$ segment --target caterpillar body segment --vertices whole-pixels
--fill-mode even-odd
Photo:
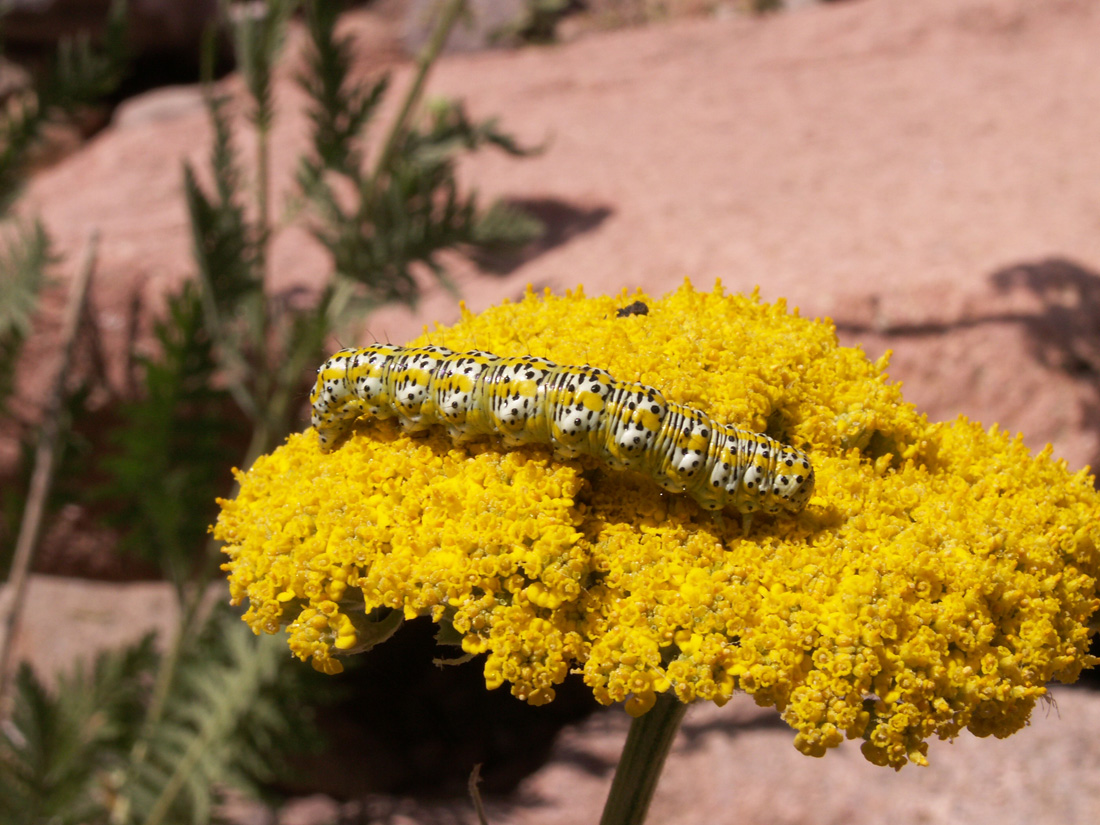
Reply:
[[[330,448],[358,417],[397,418],[405,430],[416,431],[441,424],[457,442],[488,436],[500,438],[507,447],[548,443],[560,457],[593,456],[613,469],[641,471],[667,491],[689,494],[705,509],[717,511],[731,506],[743,513],[801,511],[814,489],[814,474],[808,456],[765,435],[718,424],[702,410],[668,401],[655,387],[617,380],[605,370],[587,366],[564,366],[533,356],[499,357],[483,351],[456,352],[439,346],[407,347],[377,344],[363,348],[339,350],[320,367],[312,396],[312,424],[323,446]]]

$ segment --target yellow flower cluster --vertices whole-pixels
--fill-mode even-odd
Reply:
[[[411,438],[389,423],[363,420],[339,448],[322,454],[313,431],[295,436],[240,477],[240,494],[223,505],[215,533],[226,545],[232,598],[250,602],[245,618],[258,633],[287,627],[292,651],[328,673],[341,670],[334,654],[366,649],[389,634],[403,618],[426,616],[448,628],[468,654],[484,654],[485,681],[533,704],[549,702],[566,674],[575,669],[603,703],[623,702],[637,716],[668,690],[684,701],[726,702],[737,689],[781,711],[803,753],[820,755],[846,738],[862,738],[865,757],[879,765],[924,764],[928,738],[959,733],[1004,736],[1022,727],[1047,681],[1072,681],[1093,661],[1087,653],[1100,559],[1100,498],[1086,472],[1072,474],[1046,452],[1033,458],[1019,440],[969,422],[930,423],[904,402],[897,387],[857,349],[839,347],[832,327],[745,296],[698,292],[687,285],[667,297],[526,296],[422,337],[418,342],[506,355],[532,353],[562,364],[591,363],[709,412],[718,421],[766,433],[812,453],[817,489],[803,514],[756,518],[746,534],[739,518],[714,518],[687,497],[667,494],[646,478],[555,458],[547,447],[506,450],[494,443],[454,446],[442,431]],[[650,313],[617,318],[616,309],[638,299]]]

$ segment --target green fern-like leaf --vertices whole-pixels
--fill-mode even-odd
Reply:
[[[100,469],[106,479],[92,492],[95,500],[114,504],[110,517],[124,532],[124,548],[160,563],[171,580],[181,583],[195,566],[196,550],[205,544],[208,519],[212,517],[215,497],[226,492],[230,483],[227,456],[236,455],[244,436],[243,425],[226,390],[216,386],[218,367],[210,337],[206,332],[198,287],[191,283],[169,301],[169,315],[154,327],[160,354],[143,362],[144,386],[142,397],[121,407],[121,420],[111,438],[116,450],[102,460]]]
[[[91,670],[83,666],[58,679],[54,690],[48,690],[25,663],[15,679],[14,709],[10,722],[0,728],[0,820],[7,825],[74,825],[106,821],[107,810],[119,770],[125,763],[138,729],[149,676],[155,661],[151,636],[123,650],[99,654]]]
[[[211,161],[215,191],[209,195],[202,188],[192,167],[186,162],[183,167],[184,189],[192,231],[193,253],[206,289],[212,298],[219,317],[233,318],[243,299],[255,293],[261,287],[255,233],[245,215],[242,185],[243,173],[233,146],[231,126],[225,112],[227,99],[211,95],[206,101],[214,132]]]
[[[54,66],[45,83],[42,96],[49,105],[67,111],[105,99],[116,90],[124,77],[131,58],[128,41],[127,4],[124,0],[116,0],[111,5],[103,35],[98,44],[94,44],[87,32],[60,42]]]
[[[498,247],[528,242],[542,227],[499,209],[486,219],[479,211],[475,195],[460,193],[455,176],[457,154],[490,146],[518,156],[531,153],[498,128],[495,121],[472,122],[459,104],[434,103],[424,129],[404,129],[396,138],[382,168],[369,176],[363,172],[362,138],[388,86],[386,77],[371,84],[351,80],[352,41],[335,35],[336,4],[314,3],[306,7],[310,34],[309,71],[298,79],[311,98],[312,153],[299,163],[298,182],[317,218],[311,230],[331,255],[338,278],[357,287],[368,305],[390,302],[415,303],[421,290],[416,271],[421,266],[447,285],[448,281],[437,256],[444,250],[466,247]],[[349,207],[346,196],[348,188],[357,193],[356,202]]]
[[[320,183],[323,172],[332,171],[360,182],[364,155],[358,142],[389,86],[389,75],[384,76],[370,85],[351,81],[353,41],[349,36],[338,37],[334,32],[339,13],[338,3],[309,3],[307,7],[307,21],[310,38],[310,48],[307,56],[308,70],[299,74],[298,81],[311,100],[309,115],[312,125],[314,156],[302,158],[298,178],[304,192],[313,192]]]
[[[196,644],[185,653],[164,715],[145,738],[144,759],[134,767],[121,793],[126,797],[132,822],[153,825],[166,822],[207,823],[227,786],[255,792],[258,781],[269,781],[281,767],[281,755],[298,742],[305,725],[294,706],[302,699],[295,689],[300,684],[289,668],[282,641],[269,636],[256,638],[236,616],[225,610],[217,612]]]
[[[51,66],[20,99],[11,103],[0,116],[0,216],[5,215],[18,194],[25,175],[28,156],[38,141],[47,122],[72,115],[80,108],[100,102],[116,91],[127,70],[130,60],[125,0],[115,0],[112,5],[104,35],[99,44],[94,44],[86,34],[64,40],[60,44]]]
[[[263,131],[269,129],[274,119],[273,81],[273,71],[285,37],[287,23],[297,6],[296,0],[267,0],[263,3],[241,4],[231,9],[230,21],[234,36],[235,52],[254,106],[250,116],[255,126]]]
[[[489,118],[479,122],[471,121],[460,102],[439,98],[428,105],[428,126],[422,130],[412,130],[406,136],[402,151],[403,156],[416,162],[431,165],[454,158],[459,151],[475,151],[486,146],[492,146],[512,156],[521,157],[533,155],[542,151],[542,147],[524,148],[512,137],[498,128],[498,118]]]
[[[27,227],[18,227],[1,240],[0,255],[0,415],[4,414],[7,400],[12,392],[15,365],[23,343],[31,328],[31,321],[39,293],[46,280],[46,270],[51,258],[48,238],[41,223],[37,222]]]

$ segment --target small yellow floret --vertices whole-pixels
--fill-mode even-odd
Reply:
[[[596,298],[529,295],[421,338],[457,350],[480,348],[502,355],[531,353],[565,365],[584,361],[657,388],[672,400],[701,408],[722,423],[764,432],[811,453],[818,479],[815,496],[799,516],[756,517],[746,535],[739,519],[716,519],[686,497],[665,493],[645,478],[553,458],[549,448],[504,449],[499,443],[453,444],[441,430],[412,438],[387,423],[362,420],[339,448],[323,454],[312,431],[297,435],[242,475],[239,496],[223,503],[215,535],[225,542],[232,598],[250,602],[245,618],[258,633],[287,628],[292,652],[326,672],[339,672],[336,652],[369,648],[376,616],[425,617],[453,628],[467,654],[483,654],[487,687],[509,683],[514,694],[533,704],[547,703],[570,671],[578,669],[601,703],[623,702],[632,714],[646,713],[660,693],[723,704],[738,689],[782,710],[801,752],[819,757],[846,738],[862,739],[864,756],[878,765],[924,764],[929,737],[950,738],[966,727],[977,735],[1004,736],[1022,727],[1050,680],[1072,681],[1090,664],[1088,620],[1096,613],[1100,500],[1087,473],[1072,474],[1046,451],[1033,458],[1018,438],[968,422],[930,423],[903,400],[897,387],[858,350],[838,346],[831,324],[807,321],[753,297],[698,292],[687,286],[658,301],[643,295]],[[639,299],[650,313],[619,318],[616,309]]]

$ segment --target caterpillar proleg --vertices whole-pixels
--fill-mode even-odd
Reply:
[[[702,410],[668,401],[655,387],[618,380],[605,370],[589,366],[562,366],[534,356],[501,357],[482,351],[457,352],[438,346],[412,347],[376,344],[364,348],[340,350],[321,365],[311,399],[313,424],[323,447],[330,448],[358,417],[396,418],[408,432],[442,424],[457,442],[485,436],[499,437],[508,448],[526,444],[547,444],[563,459],[588,454],[614,469],[640,471],[668,491],[688,494],[708,511],[732,507],[743,513],[800,512],[813,492],[814,472],[806,454],[764,435],[716,423]]]

